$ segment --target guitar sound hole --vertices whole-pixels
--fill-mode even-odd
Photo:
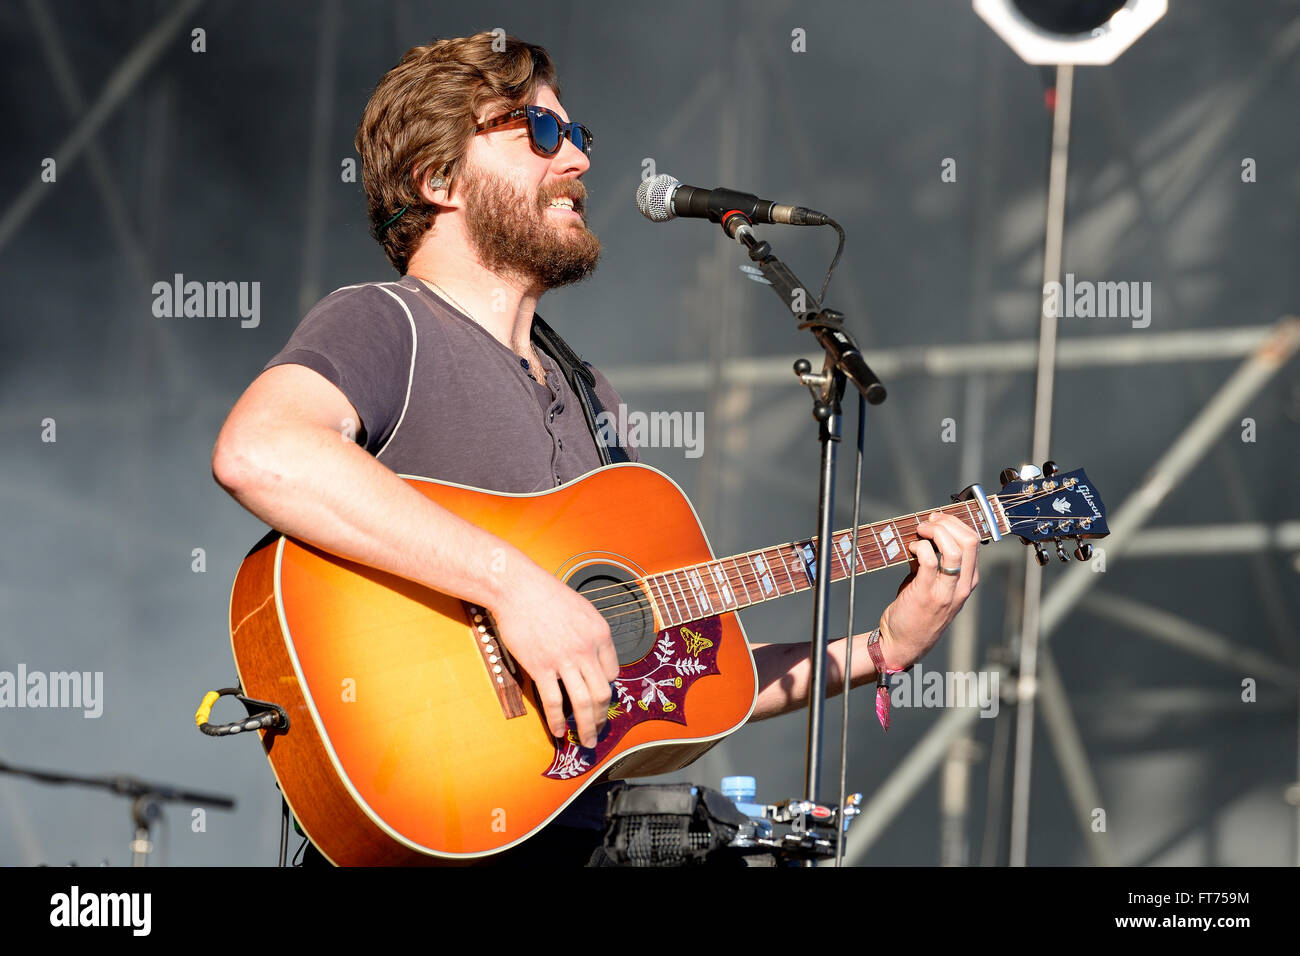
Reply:
[[[630,574],[623,569],[609,564],[592,564],[579,569],[566,583],[589,599],[608,621],[620,667],[641,660],[650,652],[657,638],[651,606],[645,593]]]

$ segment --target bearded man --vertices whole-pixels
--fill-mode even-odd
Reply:
[[[582,280],[595,268],[601,245],[586,225],[586,191],[581,179],[591,165],[592,134],[563,110],[555,68],[545,49],[510,37],[484,33],[412,48],[382,80],[367,105],[357,135],[372,232],[401,278],[344,286],[320,300],[234,406],[214,445],[214,478],[244,507],[277,531],[332,554],[406,578],[491,611],[501,641],[534,684],[546,725],[557,738],[566,734],[565,696],[582,746],[592,747],[604,723],[619,668],[608,625],[590,602],[509,543],[434,503],[397,476],[411,474],[500,492],[529,493],[557,487],[600,467],[602,459],[576,393],[551,355],[535,346],[535,308],[546,290]],[[977,536],[961,522],[936,512],[920,525],[913,574],[882,616],[878,647],[889,670],[906,668],[934,645],[977,582]],[[598,849],[605,796],[597,784],[572,801],[547,828],[491,861],[582,865]],[[771,717],[805,705],[811,677],[807,645],[778,643],[752,646],[760,687],[751,720]],[[877,679],[866,634],[854,635],[853,685]],[[832,692],[842,684],[846,639],[829,649],[828,674]],[[622,399],[594,368],[594,394],[604,408],[617,408]],[[950,570],[940,575],[938,553]]]

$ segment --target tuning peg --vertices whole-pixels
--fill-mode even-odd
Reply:
[[[1020,480],[1019,474],[1016,468],[1008,467],[1003,469],[1000,475],[1000,482],[1004,485]]]
[[[1045,566],[1049,563],[1050,557],[1041,542],[1034,543],[1035,557],[1040,566]]]
[[[1055,541],[1055,546],[1059,560],[1064,563],[1068,563],[1069,558],[1064,549],[1062,539],[1058,538]]]
[[[1044,462],[1042,469],[1043,476],[1050,478],[1054,476],[1059,470],[1057,465],[1052,459]]]
[[[1081,561],[1089,561],[1093,555],[1093,549],[1090,544],[1081,540],[1080,538],[1076,537],[1077,546],[1074,552],[1075,557]]]
[[[1018,479],[1025,481],[1030,481],[1042,477],[1042,471],[1036,466],[1032,464],[1025,464],[1020,469],[1018,473]]]

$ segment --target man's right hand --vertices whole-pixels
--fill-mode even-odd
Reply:
[[[213,476],[244,507],[277,531],[349,560],[385,571],[488,608],[494,614],[501,640],[537,685],[547,723],[556,738],[566,734],[560,683],[570,698],[581,743],[593,747],[611,701],[609,681],[618,676],[617,660],[607,624],[591,603],[504,541],[434,503],[353,442],[361,418],[344,394],[316,371],[290,363],[263,371],[232,409],[213,450]],[[495,555],[498,548],[507,555],[504,569],[492,561],[466,561],[465,555]]]
[[[591,602],[519,553],[513,558],[507,558],[509,586],[490,609],[494,617],[499,638],[535,683],[551,735],[561,739],[567,731],[560,685],[568,695],[581,745],[590,748],[596,745],[597,735],[606,722],[611,698],[610,682],[618,676],[619,667],[608,624]]]

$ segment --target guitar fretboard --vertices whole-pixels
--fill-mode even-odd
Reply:
[[[664,626],[676,626],[810,589],[815,585],[819,543],[816,537],[646,576],[642,580]],[[856,573],[865,573],[896,565],[906,565],[913,557],[907,546],[918,539],[917,528],[930,511],[860,526]],[[852,529],[832,534],[831,581],[847,579],[852,563]],[[987,542],[992,534],[976,501],[965,501],[933,509],[958,518]],[[1002,532],[1007,530],[994,495],[988,500]]]

